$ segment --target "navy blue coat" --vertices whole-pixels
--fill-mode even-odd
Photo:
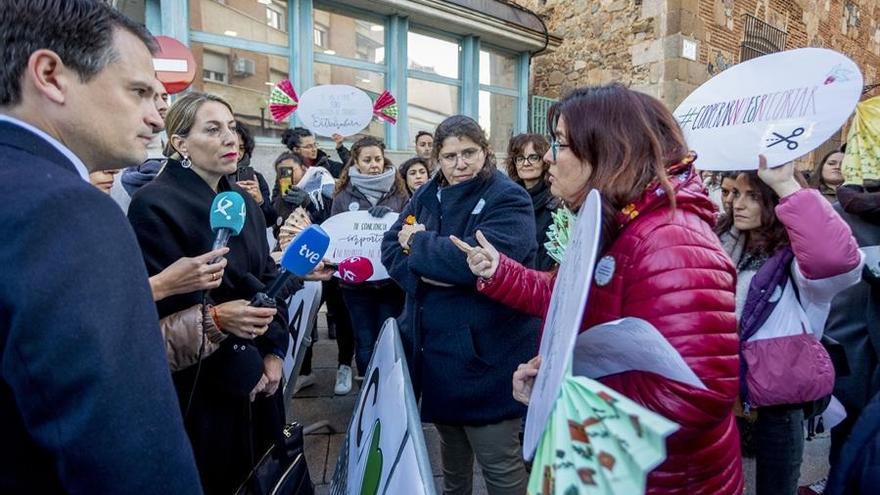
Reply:
[[[171,380],[147,274],[135,237],[120,208],[107,196],[82,179],[71,162],[46,140],[17,125],[0,121],[0,239],[0,426],[0,493],[95,493],[182,494],[201,493],[199,479]]]
[[[448,238],[451,234],[475,246],[475,231],[480,230],[497,249],[518,262],[528,265],[533,262],[537,247],[532,203],[526,191],[498,171],[494,171],[488,178],[479,177],[460,184],[442,189],[442,201],[437,198],[439,174],[418,190],[395,224],[384,236],[381,259],[392,277],[406,292],[405,309],[398,321],[415,388],[422,398],[421,416],[424,421],[450,425],[486,425],[522,416],[525,408],[512,399],[512,376],[517,366],[536,355],[539,321],[517,312],[476,292],[476,278],[467,266],[466,257]],[[425,225],[426,232],[414,234],[410,242],[410,253],[405,255],[398,241],[398,233],[408,215],[415,215],[417,222]],[[453,285],[445,288],[423,282],[422,277]]]
[[[880,394],[876,394],[861,413],[852,431],[841,452],[839,462],[832,466],[825,492],[826,495],[862,495],[874,494],[880,485]]]

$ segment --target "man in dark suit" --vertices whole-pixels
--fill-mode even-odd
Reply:
[[[152,39],[147,32],[99,0],[5,0],[0,11],[0,42],[5,56],[0,71],[0,287],[0,493],[201,493],[199,480],[170,376],[143,260],[128,222],[113,201],[88,183],[87,173],[141,163],[154,128],[162,124],[153,101]]]

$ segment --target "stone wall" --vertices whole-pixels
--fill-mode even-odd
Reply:
[[[630,0],[519,0],[518,3],[535,11],[544,18],[549,30],[563,38],[563,45],[552,53],[538,56],[532,63],[531,79],[532,94],[556,98],[579,86],[621,82],[628,85],[645,86],[660,83],[662,76],[662,47],[658,40],[662,30],[658,19],[663,10],[658,8],[646,13],[646,4],[663,4],[658,0],[645,0],[641,3]]]
[[[564,38],[562,46],[552,53],[533,58],[531,76],[531,94],[556,98],[576,86],[620,82],[660,98],[674,108],[692,91],[709,78],[741,60],[741,46],[744,34],[744,16],[748,14],[786,32],[785,49],[814,46],[831,48],[850,56],[862,69],[867,84],[880,83],[880,0],[517,0],[520,4],[535,11],[544,18],[550,31]],[[684,58],[682,50],[684,43],[697,43],[696,61]],[[865,96],[880,95],[879,87]]]
[[[544,18],[550,31],[564,38],[562,46],[556,51],[533,58],[531,76],[531,94],[555,98],[578,86],[619,82],[659,98],[673,109],[702,83],[727,68],[741,61],[746,15],[785,32],[784,50],[805,47],[825,47],[844,53],[855,61],[862,70],[866,85],[880,84],[880,0],[517,0],[520,4],[535,11]],[[838,148],[846,135],[845,128],[814,152],[798,160],[798,168],[807,169],[827,151]],[[866,93],[863,97],[880,96],[880,86]],[[685,45],[696,48],[693,58],[685,55]]]

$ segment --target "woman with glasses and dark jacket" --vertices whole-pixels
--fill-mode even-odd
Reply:
[[[332,136],[340,161],[331,160],[328,154],[318,148],[315,136],[308,129],[301,127],[285,130],[281,138],[282,143],[291,151],[298,154],[302,157],[306,167],[319,166],[325,168],[330,171],[334,178],[339,178],[342,171],[350,158],[350,153],[343,143],[343,136],[336,134]]]
[[[531,266],[536,252],[533,210],[527,193],[497,170],[484,130],[473,119],[460,115],[447,118],[436,129],[431,160],[441,168],[430,181],[420,187],[383,240],[382,261],[392,278],[407,292],[404,311],[398,320],[414,387],[421,396],[421,420],[434,423],[440,433],[445,493],[470,493],[472,489],[473,461],[477,457],[490,494],[525,493],[527,477],[522,460],[519,436],[524,407],[512,399],[510,377],[519,363],[536,354],[538,321],[479,294],[476,289],[477,279],[450,238],[455,235],[476,245],[476,239],[484,235],[509,257]]]
[[[535,218],[538,250],[535,261],[535,269],[542,271],[549,271],[556,265],[555,260],[548,255],[545,245],[547,241],[546,232],[553,222],[552,213],[560,206],[560,201],[553,197],[546,181],[549,164],[543,158],[549,148],[550,144],[542,134],[521,134],[512,138],[509,143],[506,162],[507,173],[510,178],[526,189],[531,197]]]

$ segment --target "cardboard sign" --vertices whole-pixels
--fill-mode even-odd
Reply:
[[[330,490],[331,494],[359,494],[363,495],[394,494],[434,495],[434,483],[415,398],[395,319],[388,319],[385,324],[378,339],[351,419],[345,444],[340,451]]]
[[[300,98],[297,113],[304,126],[317,135],[328,136],[335,134],[350,136],[358,133],[369,125],[373,117],[373,103],[368,95],[363,91],[355,87],[344,85],[323,85],[310,88]]]
[[[597,257],[601,230],[601,200],[598,191],[592,190],[579,213],[556,279],[544,325],[540,348],[542,363],[534,384],[527,415],[523,444],[523,454],[526,460],[532,459],[560,392],[564,376],[569,375],[575,341],[580,328]]]
[[[330,237],[330,245],[324,257],[336,263],[353,256],[357,256],[369,259],[373,267],[373,274],[367,281],[378,281],[388,279],[389,275],[381,260],[381,244],[384,233],[391,228],[398,217],[397,213],[392,212],[379,219],[374,217],[364,210],[357,210],[342,213],[331,217],[322,224],[322,228]]]
[[[303,288],[292,295],[288,303],[288,316],[290,336],[292,343],[285,357],[283,364],[283,376],[287,377],[284,390],[285,404],[289,404],[292,397],[296,379],[305,350],[303,346],[304,340],[316,323],[318,313],[321,302],[322,286],[320,281],[304,281]]]
[[[827,49],[803,48],[763,56],[731,67],[702,85],[675,110],[674,114],[684,132],[688,146],[698,154],[697,167],[702,170],[753,170],[758,168],[758,154],[764,154],[771,167],[787,163],[808,153],[829,139],[848,119],[859,99],[863,86],[862,74],[854,62],[842,54]]]

